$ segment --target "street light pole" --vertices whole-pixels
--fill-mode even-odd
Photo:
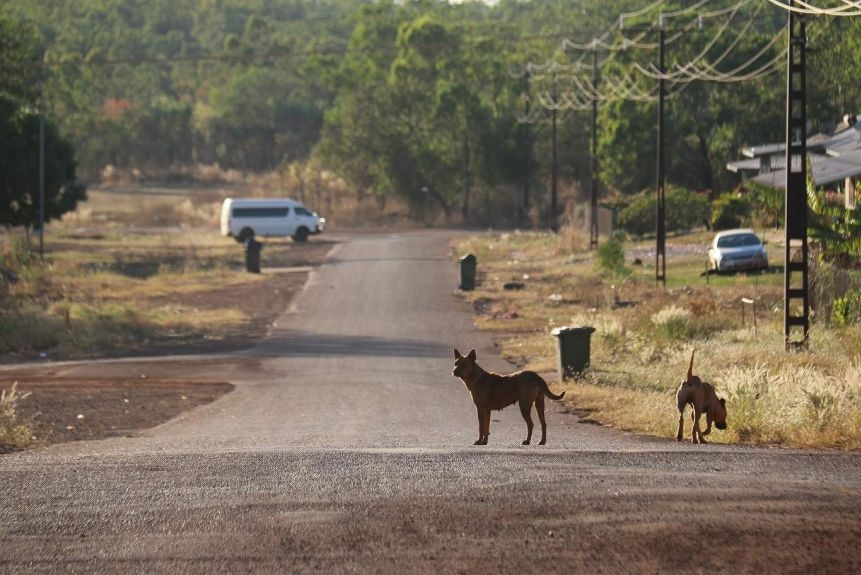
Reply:
[[[530,196],[530,186],[532,174],[532,146],[530,128],[528,123],[523,123],[525,166],[525,172],[523,185],[522,208],[524,222],[527,218],[531,207]],[[528,68],[525,75],[525,93],[530,94],[530,73]],[[524,105],[525,106],[524,113],[528,115],[528,109],[529,105],[527,100]]]
[[[39,251],[40,259],[44,257],[44,236],[45,214],[45,134],[44,111],[42,108],[39,117]]]
[[[597,49],[593,42],[592,54],[593,58],[593,73],[592,120],[592,131],[591,135],[592,139],[590,164],[591,180],[591,194],[590,203],[591,207],[590,222],[590,249],[595,249],[598,245],[598,230],[597,195],[598,195],[597,184],[597,93],[599,78],[597,59]]]
[[[656,282],[660,282],[666,287],[665,218],[665,157],[664,110],[665,88],[664,80],[665,68],[665,31],[662,26],[659,32],[659,88],[658,111],[657,140],[658,147],[657,156],[657,193],[656,252],[656,267],[655,272]]]
[[[552,155],[551,178],[551,192],[550,215],[550,229],[555,232],[558,231],[557,212],[557,182],[558,178],[557,173],[558,169],[557,164],[557,110],[554,104],[552,111]],[[555,104],[557,98],[556,87],[556,77],[554,73],[552,88],[552,99]]]

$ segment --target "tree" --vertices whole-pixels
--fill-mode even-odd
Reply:
[[[6,68],[0,82],[0,225],[8,227],[33,225],[39,222],[39,165],[40,117],[33,111],[37,96],[35,67],[25,65],[36,60],[37,51],[32,28],[21,23],[13,24],[0,16],[0,61]],[[74,154],[71,143],[59,137],[55,124],[45,121],[45,222],[50,221],[75,208],[78,202],[85,199],[85,187],[76,182]]]
[[[30,227],[39,223],[39,115],[20,110],[15,102],[3,97],[0,101],[0,224],[9,227],[23,226]],[[77,181],[73,148],[69,142],[58,135],[56,127],[53,123],[45,121],[45,202],[44,217],[46,222],[59,218],[64,214],[75,209],[79,202],[86,199],[86,187]]]

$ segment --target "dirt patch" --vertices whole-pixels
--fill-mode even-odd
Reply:
[[[132,436],[137,432],[163,423],[186,411],[215,400],[233,389],[230,383],[139,379],[47,379],[43,380],[19,380],[18,391],[31,394],[18,403],[18,419],[29,426],[35,438],[35,445],[42,446],[62,442],[100,439],[117,436]],[[10,387],[3,382],[0,388]],[[0,454],[5,449],[0,444]]]

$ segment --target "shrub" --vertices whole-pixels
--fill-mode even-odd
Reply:
[[[668,231],[685,231],[701,226],[708,220],[709,212],[709,203],[706,197],[692,192],[684,188],[672,187],[666,192],[665,203],[666,214],[665,222]]]
[[[616,238],[611,238],[599,246],[596,251],[596,260],[598,267],[604,274],[613,276],[616,275],[622,275],[626,271],[624,265],[624,247],[622,242]]]
[[[30,395],[29,393],[19,393],[17,390],[17,382],[14,382],[9,390],[3,389],[0,393],[0,447],[9,447],[18,448],[25,447],[32,441],[32,435],[30,429],[25,425],[17,420],[17,406],[19,401],[24,399]]]
[[[697,227],[709,217],[708,203],[706,199],[684,188],[671,187],[667,190],[665,198],[665,223],[667,232],[688,230]],[[619,214],[618,223],[626,232],[639,236],[656,231],[656,200],[654,191],[645,191],[634,196],[630,203]]]
[[[837,298],[833,301],[832,320],[836,324],[845,326],[857,323],[861,323],[861,292],[850,293],[843,297]]]
[[[671,305],[662,309],[651,317],[652,322],[663,336],[671,340],[681,340],[687,338],[689,334],[689,326],[691,314],[687,309],[681,308],[674,305]]]
[[[713,228],[717,230],[736,228],[740,227],[746,220],[751,208],[751,203],[749,199],[736,193],[728,193],[720,196],[713,204],[711,218]]]

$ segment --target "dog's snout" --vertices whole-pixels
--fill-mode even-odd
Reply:
[[[726,422],[716,422],[715,425],[717,429],[721,430],[725,430],[727,427],[727,426]]]

